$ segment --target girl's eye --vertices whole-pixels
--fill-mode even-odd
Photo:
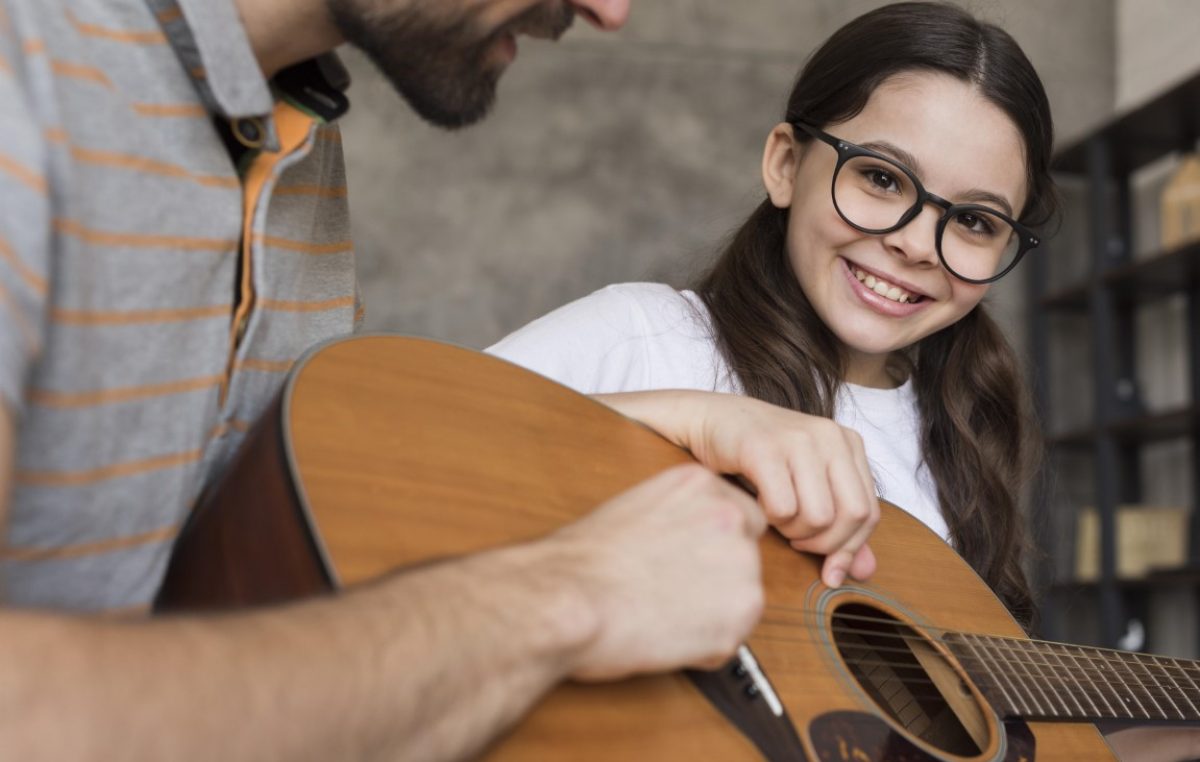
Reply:
[[[995,227],[985,216],[967,212],[959,214],[957,218],[958,223],[973,233],[985,236],[992,236],[995,232]]]
[[[865,171],[866,178],[872,185],[880,190],[894,192],[897,188],[898,184],[893,174],[885,170],[877,169],[870,169]]]

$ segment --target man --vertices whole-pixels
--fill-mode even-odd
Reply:
[[[483,117],[520,35],[556,38],[578,13],[600,29],[617,29],[627,17],[627,0],[4,0],[0,2],[0,487],[0,512],[8,515],[3,581],[10,605],[123,614],[144,611],[158,584],[171,543],[199,490],[227,461],[298,355],[318,340],[350,332],[359,318],[336,119],[347,108],[340,65],[327,53],[345,39],[367,51],[416,111],[437,125],[462,126]],[[764,528],[762,512],[746,495],[698,466],[670,470],[599,507],[591,516],[539,541],[397,575],[331,599],[230,617],[155,620],[0,611],[0,757],[7,759],[455,758],[476,752],[559,679],[614,679],[632,673],[720,663],[749,632],[762,606],[756,541]],[[872,522],[862,512],[827,521],[848,570]]]

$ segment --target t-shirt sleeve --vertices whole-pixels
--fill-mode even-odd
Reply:
[[[650,358],[647,344],[644,312],[628,285],[607,287],[559,308],[519,329],[484,351],[522,366],[583,393],[601,393],[650,389]]]
[[[41,128],[33,115],[28,95],[18,77],[19,50],[14,48],[13,37],[0,28],[0,134],[4,138],[0,145],[0,397],[15,411],[20,411],[29,372],[42,344],[43,320],[48,290],[50,231],[50,194],[46,173],[46,150]]]

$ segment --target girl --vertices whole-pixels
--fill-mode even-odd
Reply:
[[[836,587],[846,574],[866,578],[875,566],[865,540],[878,519],[875,493],[914,514],[955,547],[1026,626],[1035,611],[1021,561],[1028,540],[1016,497],[1039,453],[1028,397],[1016,357],[981,303],[989,288],[1040,243],[1036,230],[1056,216],[1058,199],[1049,173],[1053,136],[1048,100],[1035,70],[1010,35],[952,5],[904,2],[868,13],[839,30],[808,61],[791,92],[783,120],[767,136],[761,169],[767,197],[733,236],[711,269],[686,292],[655,284],[614,285],[555,311],[507,337],[489,351],[583,391],[652,426],[717,471],[743,474],[753,483],[770,522],[799,549],[826,554],[823,581]],[[1196,732],[1142,728],[1113,733],[1108,738],[1121,757],[1168,760],[1200,756]]]
[[[649,283],[609,287],[534,322],[488,350],[590,394],[667,389],[736,393],[798,412],[788,425],[829,438],[826,419],[832,418],[864,440],[866,457],[818,441],[815,466],[796,476],[796,510],[768,511],[773,524],[801,519],[786,536],[802,541],[812,528],[843,520],[830,545],[859,555],[839,562],[831,574],[870,572],[871,558],[859,548],[872,520],[856,501],[861,492],[882,497],[911,512],[955,546],[1025,625],[1034,610],[1020,562],[1026,539],[1016,497],[1036,454],[1022,377],[1016,358],[980,303],[991,283],[1006,275],[1039,242],[1034,230],[1054,215],[1056,198],[1049,172],[1053,136],[1048,102],[1037,74],[1011,36],[953,6],[907,2],[868,13],[839,30],[811,57],[791,91],[783,121],[768,134],[761,169],[767,197],[739,229],[714,265],[689,292]],[[661,394],[608,397],[606,401],[688,447],[710,467],[689,415],[740,443],[724,447],[727,461],[750,433],[714,395]],[[820,496],[805,494],[810,479],[827,487]]]

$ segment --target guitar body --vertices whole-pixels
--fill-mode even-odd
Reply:
[[[495,358],[438,343],[398,337],[364,336],[329,344],[299,362],[282,396],[253,434],[215,493],[206,496],[179,541],[157,605],[160,611],[230,608],[292,599],[353,585],[403,567],[542,536],[649,476],[691,457],[646,428],[567,388]],[[762,542],[766,613],[748,643],[796,728],[808,760],[934,759],[939,758],[1073,760],[1112,759],[1108,746],[1092,725],[1084,723],[1003,723],[939,638],[943,632],[983,632],[1023,639],[1021,630],[978,576],[934,534],[904,512],[885,504],[883,518],[872,540],[879,570],[868,585],[850,584],[834,592],[820,584],[817,563],[769,532]],[[682,672],[601,685],[562,684],[488,753],[490,759],[761,760],[761,751],[702,694]],[[926,700],[915,722],[885,677],[865,677],[848,666],[848,655],[874,653],[875,645],[840,640],[837,612],[866,620],[896,619],[884,636],[925,643],[919,662],[953,681],[973,745],[954,729],[943,739],[919,734],[921,724],[939,719]],[[894,713],[879,705],[894,700]]]

